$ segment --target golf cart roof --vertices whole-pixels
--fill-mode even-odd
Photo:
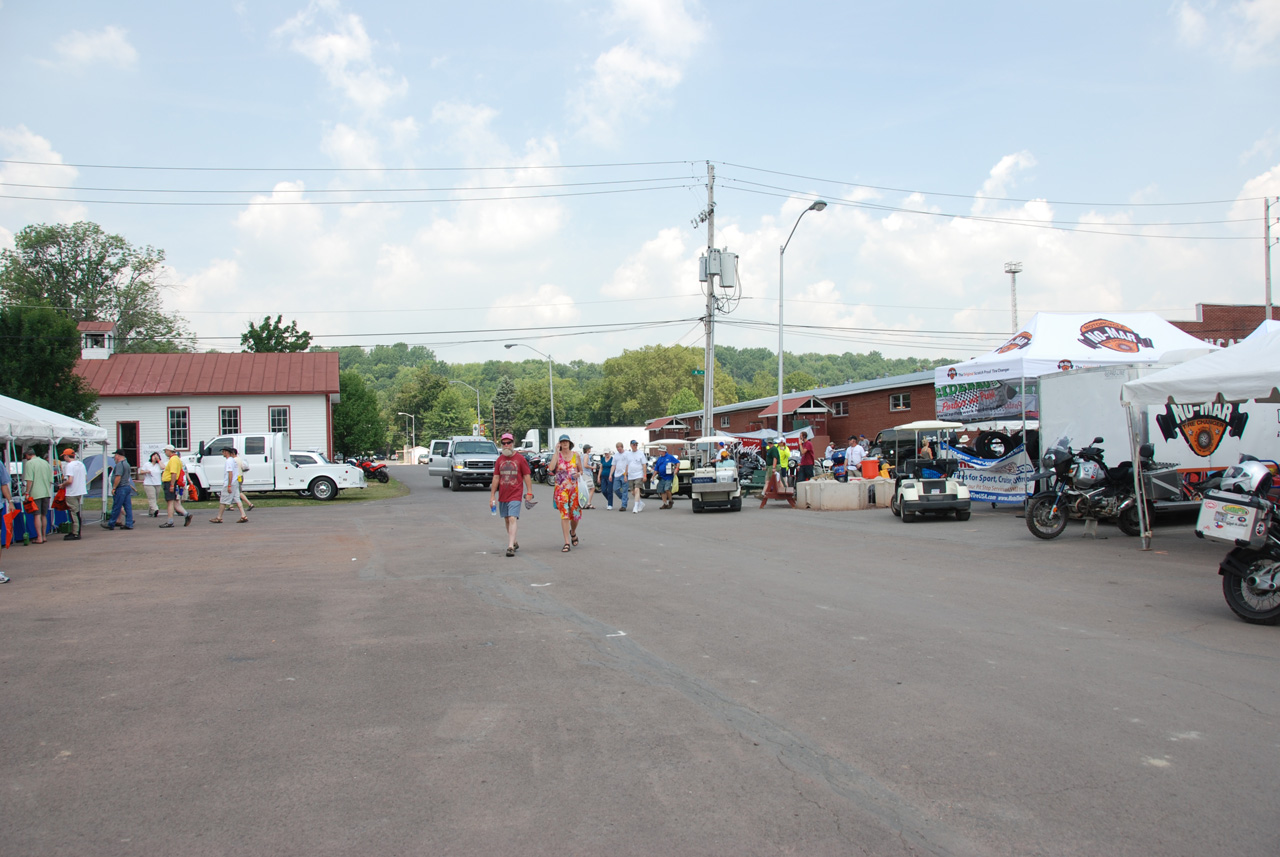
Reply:
[[[739,439],[729,436],[703,436],[691,442],[698,444],[708,444],[717,445],[722,442],[727,446],[734,444],[740,443]]]
[[[932,420],[923,420],[914,422],[893,427],[896,430],[919,431],[933,431],[965,428],[963,423]]]

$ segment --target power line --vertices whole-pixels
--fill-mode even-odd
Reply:
[[[975,200],[979,199],[1006,202],[1043,202],[1054,205],[1090,207],[1154,207],[1234,204],[1238,199],[1157,203],[1117,202],[1080,202],[1042,199],[1027,199],[907,189],[863,184],[844,180],[816,177],[727,162],[712,162],[736,168],[837,185],[913,195],[936,196]],[[1261,199],[1261,197],[1248,197],[1240,199]]]
[[[0,187],[89,192],[179,194],[288,194],[397,193],[458,192],[539,189],[664,182],[685,181],[691,177],[685,176],[619,179],[603,181],[537,184],[394,188],[282,188],[260,189],[206,189],[192,188],[182,189],[94,187],[70,185],[52,185],[6,182],[0,182]]]
[[[480,305],[463,307],[448,307],[364,309],[306,310],[174,310],[186,315],[198,314],[255,316],[259,315],[286,314],[293,316],[328,314],[341,315],[394,313],[400,315],[411,313],[426,312],[438,313],[447,312],[493,310],[499,308],[492,305]],[[655,296],[639,298],[623,298],[588,301],[574,301],[574,306],[667,300],[700,297],[695,294]],[[556,303],[541,303],[527,304],[522,303],[500,308],[526,309],[560,306]]]
[[[566,325],[562,324],[547,325],[519,328],[502,328],[431,330],[400,332],[366,332],[350,334],[311,334],[313,340],[319,338],[329,339],[338,338],[367,337],[432,336],[493,333],[520,334],[548,330],[567,330],[590,329],[596,332],[605,332],[611,329],[622,330],[645,326],[683,324],[699,320],[694,318],[683,318],[657,321]],[[240,335],[233,336],[216,336],[194,337],[201,341],[225,340],[229,339],[240,340]]]
[[[385,173],[506,171],[587,169],[650,166],[691,165],[698,162],[691,160],[678,160],[643,162],[624,162],[591,164],[537,165],[521,164],[505,166],[432,167],[231,167],[85,164],[7,159],[0,159],[0,163],[34,166],[63,167],[110,170],[214,172],[303,172],[336,173]]]

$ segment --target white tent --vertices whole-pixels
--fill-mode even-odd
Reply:
[[[87,443],[107,443],[107,431],[98,426],[14,399],[0,395],[0,439],[8,441],[53,443],[60,441]]]
[[[1122,402],[1138,405],[1158,405],[1168,403],[1197,403],[1215,401],[1280,400],[1280,323],[1271,322],[1269,332],[1265,325],[1235,345],[1126,383],[1121,391]]]

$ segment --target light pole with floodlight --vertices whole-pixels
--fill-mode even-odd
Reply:
[[[479,423],[482,419],[480,411],[480,394],[479,390],[467,383],[459,380],[450,380],[449,383],[454,384],[459,384],[467,387],[476,393],[476,406],[477,422]]]
[[[525,347],[546,358],[548,362],[549,372],[550,417],[551,421],[550,432],[548,436],[548,449],[554,448],[555,444],[554,389],[553,362],[551,356],[532,347],[524,343],[506,343],[503,348],[510,349],[517,346]]]
[[[398,412],[398,415],[406,416],[408,418],[412,421],[411,440],[411,448],[416,448],[416,417],[412,414],[404,412]]]
[[[803,216],[810,211],[822,211],[828,206],[824,200],[817,200],[801,213],[797,219],[786,242],[781,246],[779,256],[779,303],[778,312],[779,316],[778,329],[778,408],[777,429],[779,437],[783,437],[783,383],[784,361],[783,355],[784,313],[783,286],[784,253]]]

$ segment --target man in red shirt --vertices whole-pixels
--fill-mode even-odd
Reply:
[[[797,480],[797,482],[803,482],[812,479],[814,474],[815,457],[813,447],[811,442],[808,438],[807,432],[801,431],[800,438],[801,458]]]
[[[520,508],[523,497],[533,498],[531,473],[528,463],[524,456],[515,453],[513,434],[505,433],[500,437],[501,453],[495,462],[491,488],[490,503],[504,520],[508,536],[507,557],[513,557],[518,549],[517,531]]]

